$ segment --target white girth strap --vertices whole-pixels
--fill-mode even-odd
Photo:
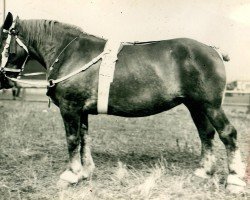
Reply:
[[[98,92],[97,108],[98,114],[107,114],[108,108],[109,95],[110,85],[113,81],[114,72],[115,68],[115,63],[116,65],[118,51],[121,44],[121,42],[116,41],[108,40],[105,46],[104,53],[100,67],[99,73]]]

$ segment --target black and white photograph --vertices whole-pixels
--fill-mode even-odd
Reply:
[[[215,200],[246,200],[250,198],[250,0],[95,0],[0,0],[0,200]]]

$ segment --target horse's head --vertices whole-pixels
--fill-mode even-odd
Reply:
[[[17,26],[19,20],[18,17],[13,22],[13,15],[9,12],[2,27],[0,30],[0,53],[1,51],[0,60],[0,89],[7,88],[5,89],[10,88],[13,86],[13,81],[12,83],[11,78],[16,78],[21,72],[22,71],[26,61],[27,61],[28,55],[28,50],[27,48],[20,39],[18,33],[19,32]]]

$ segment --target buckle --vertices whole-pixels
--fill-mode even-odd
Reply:
[[[15,28],[12,28],[9,32],[10,34],[15,36],[18,35],[19,30],[18,32]]]
[[[51,79],[49,80],[48,81],[49,84],[48,87],[50,87],[50,88],[55,86],[54,80],[53,79]]]

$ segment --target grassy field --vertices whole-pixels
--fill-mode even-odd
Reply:
[[[224,147],[216,136],[217,173],[211,180],[203,180],[192,175],[194,170],[198,166],[200,151],[200,143],[196,129],[187,110],[181,106],[164,113],[149,117],[132,119],[109,116],[90,116],[90,133],[93,139],[92,154],[97,168],[92,178],[63,190],[57,189],[57,182],[60,174],[65,169],[68,157],[64,129],[58,109],[54,107],[48,109],[46,103],[12,102],[5,101],[0,103],[0,199],[30,199],[49,200],[58,199],[62,200],[99,199],[190,199],[222,199],[245,199],[249,198],[250,193],[248,188],[245,195],[237,196],[230,195],[224,188],[227,173],[225,153]],[[250,115],[245,114],[245,110],[226,106],[225,110],[232,122],[238,130],[240,146],[243,151],[243,156],[246,161],[249,151],[249,145]]]

